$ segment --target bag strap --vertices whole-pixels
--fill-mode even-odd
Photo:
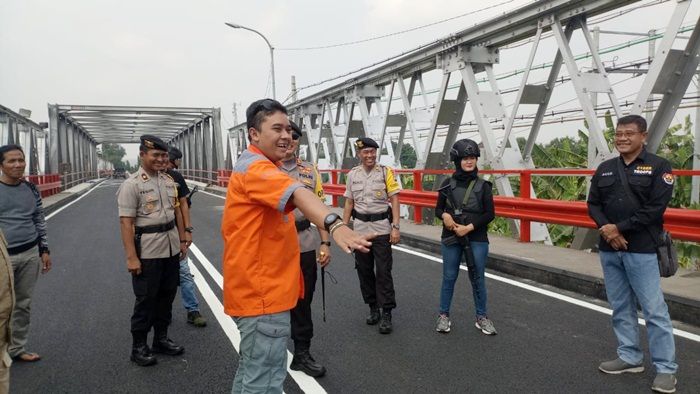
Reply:
[[[636,210],[641,208],[641,204],[639,200],[635,194],[631,191],[626,173],[623,165],[621,159],[617,159],[617,167],[621,182],[624,190],[627,195],[631,200]],[[658,236],[654,236],[651,230],[647,225],[645,228],[650,235],[656,247],[660,246],[657,241]],[[662,234],[663,232],[663,226],[662,228]]]
[[[640,208],[641,204],[639,200],[635,194],[631,191],[626,173],[623,164],[622,166],[622,161],[618,158],[616,161],[618,171],[623,188],[628,197],[630,198],[635,206],[635,210]]]
[[[450,182],[450,191],[448,197],[447,203],[452,206],[453,209],[459,209],[456,200],[454,196],[454,190],[453,183],[456,187],[456,183],[453,179]],[[472,193],[476,184],[479,180],[479,177],[469,184],[465,193],[462,203],[459,207],[466,204]]]

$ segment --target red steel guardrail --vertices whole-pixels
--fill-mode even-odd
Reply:
[[[579,227],[597,228],[595,223],[589,218],[586,201],[565,201],[531,198],[531,186],[532,176],[591,176],[595,171],[586,169],[518,169],[516,170],[480,170],[480,174],[517,175],[520,179],[520,196],[516,197],[494,196],[495,212],[497,216],[520,220],[520,242],[530,242],[530,223],[536,222],[569,225]],[[423,175],[441,175],[452,174],[452,170],[394,170],[399,174],[413,174],[414,189],[403,189],[398,196],[401,204],[415,206],[414,222],[423,223],[422,208],[434,208],[437,200],[437,192],[422,190]],[[677,239],[700,242],[700,210],[680,208],[668,208],[664,214],[665,227]],[[339,175],[350,170],[318,170],[322,173],[329,173],[331,182],[323,184],[325,193],[332,196],[333,206],[338,206],[338,199],[345,191],[345,185],[339,183]],[[700,171],[686,170],[672,170],[675,176],[700,176]]]
[[[29,175],[24,178],[28,181],[32,183],[36,186],[40,193],[42,198],[55,194],[59,193],[61,189],[62,183],[60,178],[60,174],[47,174],[43,175]]]

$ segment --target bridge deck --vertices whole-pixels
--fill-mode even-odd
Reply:
[[[609,322],[609,316],[594,309],[606,305],[593,299],[561,291],[549,294],[538,286],[528,287],[492,272],[488,279],[490,313],[499,331],[499,336],[485,337],[473,328],[471,294],[465,274],[460,276],[453,305],[454,330],[447,336],[434,332],[442,268],[434,259],[399,246],[395,252],[394,268],[398,307],[395,313],[395,332],[385,337],[364,323],[365,312],[351,258],[335,249],[330,270],[338,280],[337,285],[327,281],[327,323],[321,321],[320,282],[314,303],[315,331],[312,352],[329,370],[328,376],[315,380],[293,373],[285,381],[285,392],[511,392],[525,388],[531,391],[564,392],[640,392],[648,389],[654,376],[650,369],[640,376],[608,376],[597,372],[597,363],[614,355],[615,342]],[[137,368],[128,359],[130,343],[129,318],[134,303],[119,236],[115,194],[119,182],[105,181],[62,210],[56,210],[48,220],[54,269],[40,279],[35,292],[29,349],[41,353],[44,358],[39,364],[16,363],[12,369],[12,391],[16,393],[62,392],[229,392],[238,359],[232,320],[222,315],[220,282],[222,245],[219,228],[223,199],[214,195],[198,194],[193,201],[193,220],[196,232],[193,262],[202,310],[210,325],[202,330],[186,325],[179,295],[173,305],[174,317],[169,334],[188,348],[182,357],[160,357],[157,367]],[[680,391],[700,387],[700,340],[698,327],[686,326],[677,338]],[[501,245],[494,241],[494,251]]]

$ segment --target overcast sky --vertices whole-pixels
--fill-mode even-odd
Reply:
[[[33,121],[47,121],[47,103],[70,104],[220,107],[223,115],[222,128],[233,126],[232,103],[243,105],[239,115],[252,100],[271,95],[269,80],[269,52],[262,39],[250,32],[231,29],[223,24],[228,21],[260,30],[277,47],[275,59],[278,98],[285,99],[290,91],[290,75],[296,75],[298,86],[303,86],[371,63],[449,34],[529,2],[525,0],[516,0],[496,8],[417,31],[365,44],[318,51],[285,51],[281,48],[332,44],[362,39],[410,28],[500,3],[506,0],[473,1],[455,0],[258,1],[174,0],[1,0],[0,5],[0,103],[16,111],[20,108],[31,109]],[[642,32],[666,26],[675,1],[643,10],[608,23],[605,28]],[[524,66],[528,46],[501,58],[500,72]],[[699,2],[695,0],[685,24],[697,21]],[[632,37],[607,36],[601,47],[628,40]],[[503,82],[502,88],[518,85],[519,79]],[[627,57],[644,55],[645,46]],[[551,53],[542,55],[542,61],[552,61]],[[633,91],[640,81],[625,89]]]

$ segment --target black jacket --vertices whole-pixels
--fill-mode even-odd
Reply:
[[[438,192],[438,197],[434,215],[441,220],[444,212],[450,213],[453,218],[460,224],[474,224],[474,230],[468,234],[469,241],[482,242],[488,242],[487,232],[489,223],[495,218],[495,211],[492,190],[492,185],[490,182],[477,178],[478,182],[474,188],[471,196],[467,202],[462,208],[464,215],[464,220],[460,220],[455,216],[453,208],[447,205],[448,193],[453,193],[453,189],[450,184],[452,177],[444,180]],[[454,201],[458,204],[462,204],[465,192],[469,185],[470,181],[466,182],[456,182]],[[442,240],[456,234],[452,231],[446,229],[443,225],[442,236]]]
[[[600,164],[592,179],[588,201],[588,212],[599,228],[606,224],[615,224],[628,242],[627,252],[640,253],[655,253],[655,241],[650,234],[659,234],[663,227],[663,215],[672,196],[674,180],[670,163],[663,158],[643,150],[637,158],[627,166],[621,157],[610,159]],[[634,204],[623,188],[618,172],[617,161],[621,160],[631,189],[642,206],[636,210]],[[615,251],[601,236],[598,248],[603,251]]]

